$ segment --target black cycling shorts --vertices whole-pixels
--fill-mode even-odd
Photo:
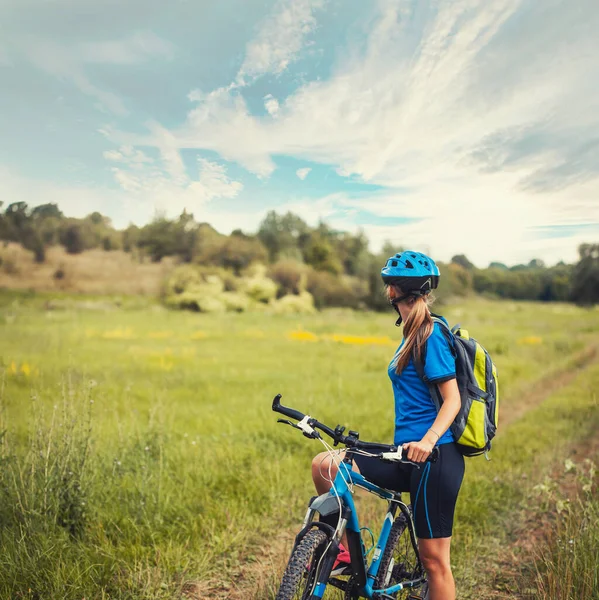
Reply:
[[[452,533],[453,519],[458,494],[464,474],[464,458],[453,442],[439,445],[439,456],[436,462],[425,462],[418,467],[400,463],[386,463],[377,458],[352,453],[352,457],[360,472],[367,480],[380,487],[401,492],[410,492],[414,520],[417,537],[426,539],[450,537]]]

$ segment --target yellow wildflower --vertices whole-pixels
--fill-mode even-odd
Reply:
[[[295,341],[306,341],[313,342],[318,341],[319,337],[315,334],[307,331],[300,330],[296,330],[298,331],[293,331],[288,333],[288,338]]]

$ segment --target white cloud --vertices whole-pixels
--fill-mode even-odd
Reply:
[[[280,106],[278,100],[269,94],[264,97],[264,101],[265,107],[267,111],[271,116],[275,117],[279,111]]]
[[[312,32],[316,25],[314,11],[322,7],[324,0],[279,0],[272,15],[264,20],[256,37],[247,45],[245,58],[237,76],[236,84],[241,85],[247,85],[248,81],[269,73],[279,74],[285,70],[291,62],[295,60],[303,46],[306,37]]]
[[[199,159],[199,180],[190,182],[189,188],[206,202],[216,198],[235,198],[243,188],[242,183],[237,181],[231,181],[226,174],[226,166],[204,159]]]
[[[301,168],[296,171],[296,173],[297,177],[302,180],[305,180],[308,175],[311,171],[313,169],[309,168]]]
[[[162,161],[160,163],[149,158],[141,151],[125,146],[116,151],[105,152],[104,156],[108,161],[119,163],[111,168],[115,180],[124,191],[139,202],[172,216],[180,214],[184,209],[190,212],[205,211],[205,205],[215,199],[230,199],[235,197],[243,190],[243,184],[228,177],[225,166],[199,157],[197,177],[193,178],[188,176],[185,166],[177,149],[172,146],[170,134],[165,130],[160,130],[162,145],[160,149]]]

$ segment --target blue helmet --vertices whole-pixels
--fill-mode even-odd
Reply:
[[[413,251],[407,250],[401,253],[398,253],[388,259],[381,271],[381,275],[385,284],[397,286],[405,293],[409,295],[421,296],[427,294],[433,289],[437,288],[440,275],[439,270],[435,262],[429,257],[424,254]]]

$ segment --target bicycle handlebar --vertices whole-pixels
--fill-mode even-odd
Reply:
[[[379,443],[365,442],[358,440],[358,432],[350,431],[348,436],[342,435],[345,428],[338,425],[334,430],[313,418],[304,414],[299,411],[281,404],[282,394],[277,394],[274,398],[272,404],[272,410],[299,422],[297,425],[287,421],[281,421],[301,430],[306,437],[315,439],[321,436],[316,429],[321,431],[333,439],[335,447],[340,443],[349,448],[382,453],[394,453],[398,451],[398,446]],[[438,448],[435,448],[427,460],[435,462],[438,454]]]

